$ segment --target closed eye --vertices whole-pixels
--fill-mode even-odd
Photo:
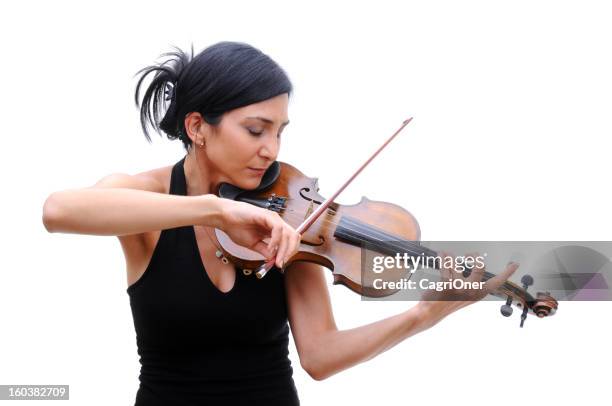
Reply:
[[[247,128],[247,131],[252,135],[257,136],[261,136],[259,135],[263,134],[263,131],[256,131],[249,128]],[[277,134],[277,138],[280,138],[282,133],[282,131]]]
[[[253,130],[249,128],[250,129],[246,129],[248,130],[250,134],[258,136],[262,134],[264,132],[262,131],[258,132]]]

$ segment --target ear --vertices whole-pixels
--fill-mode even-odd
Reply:
[[[194,145],[199,145],[200,142],[204,142],[205,145],[206,143],[207,134],[210,130],[210,125],[203,119],[202,115],[198,112],[190,112],[185,118],[184,124],[188,136],[191,140]]]

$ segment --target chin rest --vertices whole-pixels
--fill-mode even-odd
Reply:
[[[219,188],[219,197],[235,200],[241,193],[246,192],[258,192],[266,189],[272,185],[277,179],[280,174],[280,164],[278,161],[274,161],[264,174],[260,183],[255,189],[249,190],[245,190],[237,187],[228,183],[222,183]]]

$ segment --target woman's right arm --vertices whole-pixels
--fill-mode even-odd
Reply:
[[[43,223],[48,232],[54,232],[118,236],[140,234],[147,232],[191,225],[209,226],[224,231],[235,243],[258,252],[266,258],[275,258],[276,266],[282,268],[299,247],[301,235],[275,212],[246,203],[220,198],[213,194],[189,196],[166,194],[163,187],[152,177],[146,173],[137,175],[117,174],[109,175],[91,187],[58,191],[48,196],[43,207]]]
[[[210,194],[195,196],[174,195],[163,193],[163,186],[151,176],[142,175],[112,174],[102,179],[93,186],[84,188],[63,190],[51,193],[46,200],[43,207],[43,223],[48,232],[122,236],[195,224],[219,227],[221,220],[221,205],[217,196]]]

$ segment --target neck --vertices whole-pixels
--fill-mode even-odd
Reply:
[[[192,196],[207,194],[217,194],[218,187],[220,183],[219,178],[215,173],[216,173],[211,164],[208,160],[205,153],[201,153],[193,149],[192,148],[186,156],[184,163],[185,174],[187,191],[187,195]]]

